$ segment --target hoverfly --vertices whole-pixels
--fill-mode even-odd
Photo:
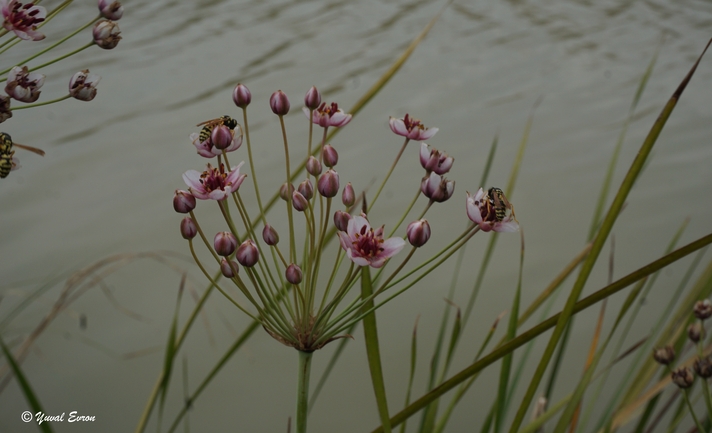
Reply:
[[[33,147],[13,142],[11,136],[5,132],[0,132],[0,178],[4,178],[8,176],[10,171],[15,167],[15,162],[13,162],[13,156],[15,152],[13,147],[24,149],[42,156],[46,154],[43,150]]]
[[[488,193],[490,204],[493,207],[497,221],[502,221],[505,219],[506,215],[508,209],[511,209],[513,214],[513,208],[511,204],[504,195],[502,190],[499,188],[493,187],[488,190]]]
[[[201,143],[207,140],[210,136],[213,128],[221,124],[227,126],[230,130],[234,130],[234,128],[238,125],[237,121],[229,116],[225,115],[218,118],[199,123],[199,124],[195,126],[203,126],[199,136],[199,139]]]

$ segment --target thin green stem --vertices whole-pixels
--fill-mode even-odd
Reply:
[[[28,69],[31,71],[38,70],[62,60],[80,52],[96,44],[93,41],[89,43],[70,52],[60,56],[52,60],[37,66]],[[6,81],[6,78],[0,80],[0,82]]]
[[[11,107],[10,110],[14,111],[24,109],[42,106],[47,105],[65,100],[71,97],[71,95],[65,95],[65,96],[52,100],[42,102],[38,103],[25,105],[23,106],[15,107]]]
[[[394,227],[388,237],[391,238],[403,222],[415,204],[421,193],[421,190],[419,186],[416,193],[416,194],[406,210],[403,214],[398,222]]]
[[[691,402],[689,398],[688,390],[686,389],[682,389],[683,396],[689,411],[694,421],[699,433],[705,433],[706,431],[695,414],[694,409]]]
[[[308,402],[309,386],[312,352],[308,352],[298,351],[299,357],[298,383],[297,394],[296,428],[296,433],[307,433],[307,428]]]
[[[263,206],[257,180],[255,168],[254,166],[250,140],[248,123],[246,111],[246,106],[243,110],[243,117],[245,136],[247,144],[248,156],[249,163],[253,178],[254,184],[255,194],[257,199],[258,205],[260,212],[260,216],[266,226],[266,217]]]
[[[288,197],[286,201],[289,222],[290,242],[290,261],[295,264],[296,261],[296,253],[293,218],[291,197]],[[279,115],[279,119],[282,132],[285,155],[286,177],[287,193],[290,189],[289,186],[291,182],[290,162],[288,144],[283,116]]]
[[[381,193],[385,185],[395,168],[395,167],[403,153],[410,139],[406,138],[399,152],[389,170],[386,176],[380,186],[373,199],[369,204],[367,214],[371,210],[377,199]]]

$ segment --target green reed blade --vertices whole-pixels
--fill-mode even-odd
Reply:
[[[410,401],[415,373],[417,357],[417,333],[418,317],[414,326],[411,342],[410,372],[406,395],[404,407],[410,405]],[[405,420],[401,425],[400,433],[405,433],[406,429],[407,422]]]
[[[164,373],[162,382],[160,388],[159,419],[162,419],[162,416],[171,376],[173,366],[173,362],[176,352],[176,339],[179,314],[182,296],[185,287],[185,283],[187,275],[183,274],[178,292],[177,300],[164,356],[164,364],[163,369]]]

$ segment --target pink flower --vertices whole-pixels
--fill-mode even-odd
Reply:
[[[229,173],[225,172],[224,164],[221,164],[219,168],[214,168],[208,163],[207,168],[202,174],[195,170],[190,170],[183,174],[183,178],[190,192],[194,197],[204,200],[209,199],[218,200],[222,200],[226,198],[233,192],[237,191],[244,180],[247,176],[246,174],[240,175],[240,169],[244,161],[237,166],[233,167]]]
[[[442,176],[431,171],[430,176],[423,177],[421,184],[421,190],[424,195],[435,202],[443,202],[449,199],[452,195],[454,191],[455,182],[448,180]]]
[[[91,101],[95,97],[97,92],[96,87],[101,78],[99,75],[90,73],[88,69],[84,69],[74,74],[70,80],[69,87],[69,94],[76,99],[84,101]]]
[[[115,1],[111,2],[110,0],[99,0],[98,5],[102,17],[115,21],[120,19],[123,14],[123,7],[119,1]]]
[[[342,231],[338,232],[342,248],[347,251],[347,255],[356,265],[363,266],[370,266],[376,268],[380,268],[384,264],[386,260],[398,253],[406,244],[402,238],[397,237],[393,237],[386,240],[383,239],[383,226],[375,231],[372,229],[367,219],[363,216],[355,216],[348,223],[347,232]]]
[[[200,134],[196,133],[192,133],[190,136],[191,141],[196,148],[198,154],[206,158],[214,158],[215,156],[222,155],[222,150],[215,147],[212,141],[212,134],[209,134],[207,140],[200,142]],[[241,146],[243,139],[242,129],[238,126],[230,131],[232,135],[232,142],[225,148],[225,152],[231,152],[238,149]],[[235,136],[237,128],[239,134]]]
[[[497,232],[517,232],[519,229],[519,225],[515,217],[513,207],[498,188],[491,188],[487,194],[481,187],[476,194],[472,197],[468,191],[466,204],[467,214],[469,219],[479,225],[481,230],[487,232],[493,230]]]
[[[45,75],[37,73],[29,73],[28,69],[25,65],[21,68],[15,65],[8,74],[5,90],[7,94],[18,101],[30,103],[36,101],[40,95],[40,91],[45,79]]]
[[[434,148],[430,151],[430,146],[426,143],[422,141],[420,152],[420,161],[422,166],[428,173],[433,172],[439,175],[442,175],[448,172],[451,168],[454,161],[452,157],[450,157],[444,152],[442,152]]]
[[[437,128],[425,128],[421,121],[413,118],[406,114],[403,119],[398,119],[391,117],[389,121],[389,125],[391,129],[395,134],[400,135],[412,140],[421,141],[427,140],[434,136],[439,129]]]
[[[101,48],[106,49],[112,49],[116,47],[121,39],[119,26],[115,22],[108,20],[100,20],[93,26],[93,35],[94,43]]]
[[[317,109],[312,111],[312,117],[311,119],[312,123],[317,124],[322,127],[340,127],[344,126],[350,122],[352,115],[344,113],[342,109],[339,109],[337,103],[332,103],[328,107],[326,103],[322,103]],[[308,107],[303,107],[303,111],[308,118],[310,115],[310,111]]]
[[[0,0],[0,5],[4,19],[3,26],[6,30],[14,32],[20,39],[38,41],[44,39],[45,35],[36,31],[37,25],[45,21],[46,13],[46,9],[40,6],[36,6],[32,3],[23,4],[16,0],[11,0],[8,4],[8,0]]]

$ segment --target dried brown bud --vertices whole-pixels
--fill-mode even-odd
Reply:
[[[695,371],[699,376],[703,378],[707,378],[712,377],[712,361],[709,356],[704,358],[699,358],[694,362],[693,367]]]
[[[703,300],[697,301],[693,308],[693,312],[696,317],[701,320],[704,320],[712,316],[712,303],[708,298]]]
[[[687,330],[688,335],[689,339],[695,343],[698,343],[702,337],[704,331],[700,322],[698,321],[690,324]]]
[[[655,348],[653,351],[653,357],[655,360],[657,362],[664,365],[668,365],[675,359],[675,354],[673,348],[669,345],[662,348]]]
[[[691,370],[687,367],[680,367],[672,371],[671,377],[673,382],[680,388],[688,388],[693,384],[694,380],[694,376]]]

